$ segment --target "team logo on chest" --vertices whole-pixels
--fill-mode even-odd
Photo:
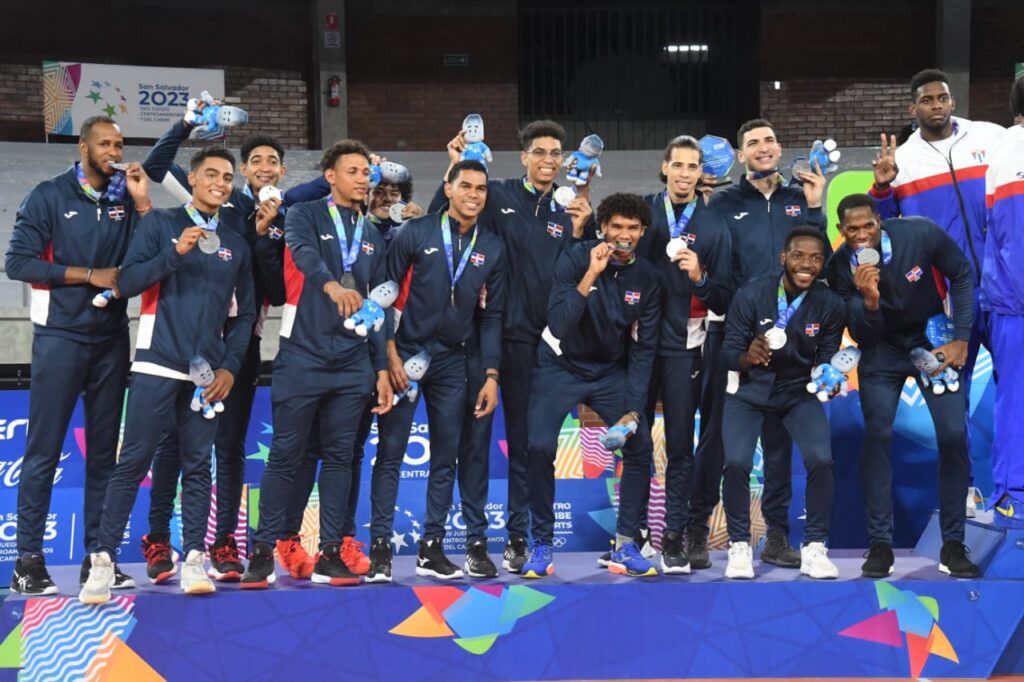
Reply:
[[[679,236],[684,239],[688,245],[694,245],[697,235],[693,233],[684,233]]]
[[[627,304],[632,305],[639,303],[641,296],[641,292],[633,291],[626,291],[624,296],[624,300]]]
[[[232,251],[228,248],[224,247],[220,247],[217,251],[217,256],[224,261],[228,262],[232,260]]]
[[[973,150],[971,153],[972,157],[980,164],[984,163],[986,155],[986,151],[982,149],[978,150]]]
[[[125,218],[126,213],[125,208],[122,204],[108,207],[108,217],[116,221],[120,221]]]
[[[805,335],[812,337],[817,336],[820,330],[820,325],[817,323],[813,323],[805,325]]]
[[[563,235],[563,228],[560,224],[553,222],[547,222],[547,230],[548,234],[554,238],[561,238]]]
[[[801,215],[801,209],[799,205],[786,205],[785,210],[787,216],[792,217],[797,217]]]
[[[474,266],[479,267],[483,266],[485,262],[485,255],[479,252],[473,251],[470,257],[470,261]]]
[[[912,269],[905,274],[906,279],[911,283],[916,282],[921,279],[923,275],[923,271],[919,266],[915,265]]]
[[[374,247],[372,243],[367,242],[363,241],[361,245],[361,250],[368,255],[372,255],[374,252]]]

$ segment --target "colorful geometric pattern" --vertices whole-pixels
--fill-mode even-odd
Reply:
[[[81,74],[81,64],[75,64],[63,65],[59,62],[43,61],[44,116],[45,132],[53,134],[69,135],[74,133],[71,113],[71,109],[78,87]]]
[[[154,671],[150,665],[146,662],[112,631],[108,631],[94,657],[87,668],[85,678],[86,682],[115,682],[127,680],[134,682],[161,682],[165,679]]]
[[[518,620],[535,612],[551,603],[556,598],[537,590],[523,586],[479,585],[464,591],[455,587],[412,587],[413,591],[422,604],[413,614],[391,629],[390,633],[399,636],[429,638],[454,637],[455,643],[468,652],[480,655],[491,649],[498,637],[511,632]]]
[[[919,678],[929,656],[937,655],[959,665],[959,660],[955,650],[946,635],[939,626],[939,604],[934,597],[920,596],[909,590],[902,590],[882,581],[877,581],[875,585],[879,608],[884,612],[854,624],[840,631],[839,635],[899,648],[904,647],[904,634],[911,676]]]

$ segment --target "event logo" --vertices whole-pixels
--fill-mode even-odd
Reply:
[[[498,637],[510,633],[520,619],[538,611],[554,601],[555,597],[535,589],[520,585],[505,587],[494,583],[472,587],[466,590],[448,586],[411,588],[422,605],[413,614],[389,630],[390,634],[407,637],[430,638],[444,638],[453,637],[456,644],[469,653],[481,655],[491,649]]]
[[[854,624],[839,632],[840,636],[854,638],[898,648],[907,648],[911,677],[919,678],[929,656],[935,655],[959,664],[956,651],[939,625],[939,605],[935,597],[919,596],[909,590],[901,590],[883,581],[876,581],[875,586],[878,603],[881,613]]]
[[[0,486],[10,488],[16,488],[19,484],[22,471],[24,457],[23,456],[11,461],[6,461],[0,460]],[[64,472],[64,467],[58,466],[55,471],[54,482],[55,485],[60,482]],[[59,460],[61,462],[65,461],[71,456],[71,452],[61,452]]]

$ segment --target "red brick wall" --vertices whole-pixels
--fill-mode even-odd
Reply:
[[[240,98],[239,105],[249,113],[249,124],[231,131],[226,140],[228,146],[237,147],[246,136],[259,133],[274,135],[286,149],[309,149],[309,101],[306,82],[300,72],[240,67],[225,67],[225,85],[228,96]]]
[[[789,148],[807,148],[814,140],[825,136],[834,138],[841,146],[876,146],[881,132],[897,133],[910,119],[907,109],[906,83],[904,79],[877,80],[873,81],[838,78],[806,78],[782,81],[780,90],[775,90],[772,82],[761,82],[761,115],[771,121],[782,144]]]
[[[41,62],[33,64],[0,64],[0,140],[42,140],[44,127],[43,117],[42,72]]]

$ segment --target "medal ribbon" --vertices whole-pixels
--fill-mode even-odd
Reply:
[[[787,299],[785,290],[783,284],[783,278],[780,278],[777,291],[777,302],[778,318],[773,327],[784,330],[791,319],[795,314],[805,299],[807,291],[803,292],[787,305]]]
[[[886,265],[890,263],[892,259],[892,252],[891,239],[885,230],[881,230],[882,265]],[[859,249],[850,256],[851,263],[851,272],[855,273],[859,264],[857,258],[857,254],[863,249]]]
[[[76,172],[78,181],[81,188],[85,194],[95,201],[105,198],[112,203],[118,203],[122,201],[125,193],[126,183],[126,174],[122,171],[115,172],[111,177],[107,187],[102,195],[90,185],[79,162],[76,165]]]
[[[455,266],[449,215],[446,211],[442,216],[441,223],[442,237],[446,255],[446,259],[451,281],[451,297],[454,302],[454,290],[457,282],[461,277],[469,260],[477,239],[478,233],[478,227],[474,225],[473,235],[468,246],[464,251],[457,267]]]
[[[671,239],[677,238],[687,226],[694,212],[697,202],[696,195],[687,205],[678,219],[675,216],[675,211],[667,190],[663,195],[667,222],[669,227]]]
[[[350,272],[358,257],[361,247],[364,222],[364,217],[361,211],[358,215],[351,248],[349,250],[346,234],[338,208],[332,197],[327,200],[328,210],[334,224],[342,258],[343,272]]]

